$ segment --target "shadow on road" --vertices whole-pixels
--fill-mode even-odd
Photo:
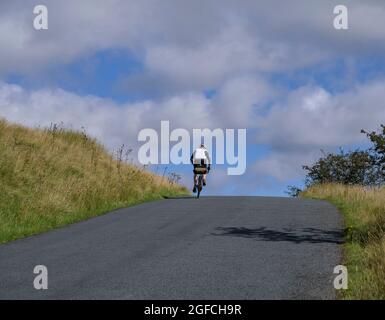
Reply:
[[[344,232],[341,230],[335,230],[333,231],[314,228],[288,229],[276,230],[269,229],[265,227],[256,228],[252,229],[243,227],[218,227],[215,232],[210,234],[217,236],[231,236],[255,239],[261,241],[286,241],[298,243],[327,243],[342,244]]]

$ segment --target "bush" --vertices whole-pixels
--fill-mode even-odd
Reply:
[[[305,179],[305,187],[308,188],[317,184],[334,183],[346,185],[377,186],[382,186],[385,182],[385,125],[381,125],[381,132],[367,132],[361,129],[361,133],[365,133],[372,143],[372,146],[366,150],[357,150],[345,152],[341,147],[339,153],[330,153],[326,154],[322,151],[324,156],[320,158],[311,166],[305,165],[302,168],[307,171]],[[288,186],[287,193],[291,196],[297,196],[302,190],[295,186]]]
[[[374,156],[368,151],[362,151],[358,150],[345,152],[340,148],[340,152],[336,154],[330,153],[319,159],[316,163],[311,166],[303,166],[303,169],[307,171],[305,182],[306,186],[322,183],[339,183],[349,185],[375,185],[379,183],[380,177],[376,168]]]
[[[361,130],[361,134],[362,133],[366,134],[369,139],[370,139],[372,143],[372,147],[368,151],[372,153],[375,163],[375,166],[378,172],[379,179],[380,179],[382,183],[384,182],[385,178],[385,125],[381,125],[381,131],[378,133],[374,131],[373,131],[369,133],[364,130]]]

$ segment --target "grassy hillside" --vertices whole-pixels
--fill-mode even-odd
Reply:
[[[158,176],[149,173],[139,168],[114,159],[105,151],[103,147],[83,133],[59,130],[55,127],[50,130],[42,130],[30,129],[8,123],[0,119],[0,243],[31,235],[101,214],[116,208],[123,207],[154,199],[159,199],[166,195],[186,194],[187,190]]]
[[[348,268],[349,280],[348,289],[342,293],[343,298],[350,299],[385,299],[385,188],[373,189],[369,189],[357,186],[353,186],[327,184],[323,185],[316,185],[302,192],[301,197],[307,197],[328,200],[337,206],[344,215],[346,226],[345,264]]]

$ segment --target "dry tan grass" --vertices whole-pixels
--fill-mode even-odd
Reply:
[[[346,234],[345,257],[350,277],[349,282],[349,288],[343,296],[350,299],[385,299],[385,187],[379,188],[366,188],[359,186],[352,186],[328,184],[314,186],[302,192],[300,196],[327,200],[335,204],[344,214],[346,225]]]
[[[155,175],[135,166],[114,159],[103,147],[83,133],[67,131],[54,128],[50,130],[39,130],[29,129],[0,120],[0,243],[36,233],[94,216],[113,209],[126,206],[153,199],[158,199],[166,195],[187,194],[186,189],[161,177]]]

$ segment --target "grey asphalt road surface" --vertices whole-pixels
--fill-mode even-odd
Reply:
[[[314,200],[268,197],[203,197],[199,200],[194,198],[168,199],[117,210],[111,213],[43,234],[0,245],[0,299],[331,299],[335,297],[333,268],[341,262],[342,225],[341,217],[335,208],[327,202]],[[48,270],[48,290],[36,290],[32,284],[36,275],[32,272],[36,265],[45,265]]]

